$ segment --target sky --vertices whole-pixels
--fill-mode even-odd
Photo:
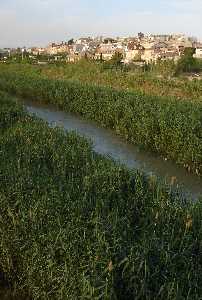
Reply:
[[[120,36],[133,36],[141,31],[145,33],[184,33],[190,36],[194,36],[202,41],[202,0],[31,0],[0,0],[0,47],[45,46],[51,42],[68,41],[71,37],[75,38],[83,36],[111,36],[115,37]]]

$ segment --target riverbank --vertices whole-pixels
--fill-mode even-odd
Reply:
[[[40,66],[27,64],[19,64],[15,63],[0,65],[0,71],[8,70],[11,72],[16,72],[28,75],[31,73],[50,79],[59,80],[65,80],[78,81],[84,84],[88,84],[90,83],[95,85],[109,87],[118,90],[132,91],[136,92],[143,93],[149,96],[159,96],[174,97],[180,100],[188,99],[191,100],[202,101],[202,80],[198,80],[198,77],[191,81],[187,75],[179,77],[173,77],[175,66],[172,62],[163,62],[152,66],[152,70],[145,72],[142,71],[138,68],[134,68],[130,71],[123,71],[115,69],[109,69],[105,67],[105,64],[96,63],[90,61],[82,60],[76,63],[60,64],[52,64]]]
[[[12,68],[8,68],[0,73],[0,88],[26,98],[51,103],[68,112],[75,112],[87,119],[94,120],[104,127],[110,128],[130,142],[151,150],[158,153],[168,159],[170,159],[183,166],[189,171],[191,171],[200,176],[202,172],[202,101],[180,101],[176,98],[149,96],[135,92],[119,91],[109,88],[86,84],[76,81],[49,79],[37,73],[28,74],[28,72],[23,73],[22,70],[11,72]]]
[[[179,199],[175,198],[163,187],[154,181],[149,181],[138,172],[130,172],[112,161],[94,153],[86,140],[73,134],[67,134],[59,128],[49,128],[47,124],[40,120],[27,115],[20,105],[6,95],[0,93],[0,151],[2,159],[0,161],[1,178],[0,183],[1,216],[0,221],[0,267],[9,281],[19,290],[27,291],[35,299],[116,299],[168,299],[173,300],[184,299],[189,300],[200,299],[202,292],[201,284],[202,264],[200,255],[201,251],[202,227],[201,217],[202,209],[201,200],[196,203],[180,203]]]
[[[21,99],[24,106],[29,113],[33,114],[47,122],[51,126],[58,126],[63,128],[69,132],[73,131],[81,136],[83,136],[89,140],[92,144],[93,150],[97,153],[111,158],[127,167],[129,170],[134,169],[139,171],[149,177],[154,176],[162,183],[170,188],[172,187],[173,192],[180,194],[183,197],[196,200],[202,195],[202,178],[187,171],[182,167],[169,160],[166,160],[157,154],[147,151],[126,141],[111,130],[100,126],[95,122],[87,120],[78,115],[78,114],[61,111],[55,105],[40,103],[36,101]]]

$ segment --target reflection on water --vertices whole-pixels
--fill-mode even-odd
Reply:
[[[85,120],[74,114],[60,111],[54,106],[36,103],[28,101],[23,101],[28,111],[49,122],[53,126],[61,126],[69,131],[73,131],[91,140],[93,144],[93,149],[98,153],[109,156],[131,169],[135,168],[148,174],[154,174],[162,180],[168,183],[175,183],[176,186],[184,191],[188,197],[197,198],[202,194],[202,179],[195,175],[189,173],[182,167],[170,161],[166,161],[157,155],[139,149],[138,147],[128,143],[117,135],[112,130],[102,128],[93,122]]]

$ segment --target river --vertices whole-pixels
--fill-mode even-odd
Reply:
[[[165,159],[158,155],[141,149],[137,146],[128,143],[122,138],[118,136],[111,130],[103,128],[94,122],[88,121],[77,115],[61,111],[52,105],[23,100],[24,105],[29,113],[34,114],[47,122],[52,126],[59,126],[68,131],[74,131],[78,134],[87,138],[90,139],[93,144],[93,150],[98,153],[112,158],[116,161],[126,166],[131,169],[137,169],[148,175],[155,175],[162,181],[168,184],[175,182],[174,183],[175,188],[188,198],[197,199],[202,195],[202,178],[200,178],[196,175],[190,173],[181,166],[179,166],[173,162]]]

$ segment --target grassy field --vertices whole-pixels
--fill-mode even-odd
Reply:
[[[39,68],[34,66],[12,65],[2,67],[0,75],[0,88],[23,97],[37,101],[45,101],[57,105],[63,110],[77,113],[90,120],[94,120],[104,127],[110,128],[130,142],[159,153],[159,154],[180,164],[198,175],[202,174],[202,102],[199,100],[180,100],[174,97],[164,97],[148,95],[137,92],[131,92],[124,90],[118,91],[109,87],[105,87],[89,84],[74,80],[67,80],[47,78]]]
[[[34,299],[55,299],[59,300],[92,299],[144,299],[197,300],[202,298],[202,262],[201,258],[202,244],[202,204],[201,200],[194,204],[188,203],[181,203],[177,196],[173,196],[152,178],[147,179],[137,172],[131,172],[109,160],[93,152],[91,146],[86,140],[71,133],[66,133],[59,129],[52,129],[44,122],[27,115],[15,100],[6,94],[0,92],[0,203],[0,273],[17,293],[30,295]]]
[[[139,69],[134,69],[128,72],[124,72],[114,69],[110,70],[104,67],[103,64],[94,63],[84,60],[82,60],[75,64],[51,65],[39,66],[24,65],[22,64],[0,65],[0,71],[10,68],[11,72],[16,71],[24,73],[35,73],[51,79],[57,79],[77,81],[85,83],[92,83],[98,85],[111,87],[120,90],[138,91],[147,95],[164,96],[172,96],[179,99],[191,99],[202,100],[202,80],[198,80],[196,79],[192,81],[185,77],[180,77],[174,78],[173,75],[174,70],[172,63],[163,62],[157,66],[153,66],[151,71],[147,72],[144,72]]]

